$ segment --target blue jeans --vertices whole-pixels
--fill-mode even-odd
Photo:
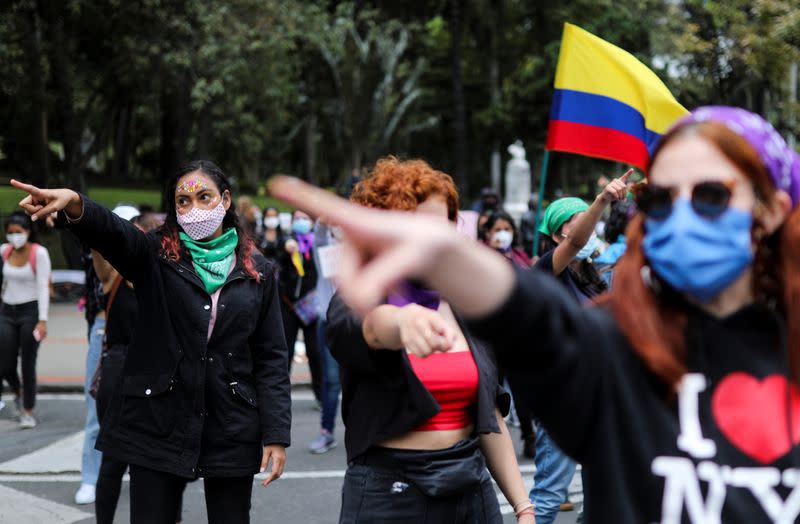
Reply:
[[[536,445],[536,471],[534,477],[534,485],[530,492],[530,498],[535,506],[536,520],[537,524],[552,524],[558,514],[560,504],[567,499],[568,489],[576,470],[577,464],[560,450],[546,432],[541,424],[537,424]]]
[[[322,382],[321,386],[322,394],[321,427],[327,431],[333,434],[338,406],[339,396],[341,387],[338,362],[333,358],[327,345],[325,334],[327,324],[326,320],[320,318],[318,325],[318,346],[320,359],[322,370]]]
[[[96,485],[102,457],[101,452],[95,449],[95,443],[99,430],[95,400],[89,393],[92,379],[100,359],[105,330],[105,318],[96,318],[90,331],[89,340],[89,345],[86,362],[85,382],[84,386],[86,410],[85,433],[82,456],[81,475],[81,482],[85,484]]]

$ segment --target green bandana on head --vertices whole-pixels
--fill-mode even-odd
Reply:
[[[200,277],[208,293],[212,294],[223,285],[227,278],[234,259],[234,252],[238,242],[238,235],[235,228],[231,228],[217,238],[209,241],[196,241],[183,232],[179,232],[179,236],[191,255],[195,269]]]
[[[577,213],[586,211],[589,207],[587,203],[580,198],[572,197],[568,197],[559,199],[553,202],[547,207],[538,230],[543,234],[550,236],[558,232],[561,227],[573,216]]]

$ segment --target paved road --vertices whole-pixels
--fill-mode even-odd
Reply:
[[[39,402],[40,426],[33,430],[18,430],[7,409],[0,412],[0,523],[19,524],[87,524],[93,522],[93,506],[75,506],[71,500],[79,483],[80,443],[84,412],[82,396],[73,394],[43,394]],[[266,489],[254,484],[252,522],[296,524],[337,522],[341,481],[345,466],[343,445],[324,455],[311,455],[305,448],[317,431],[320,417],[308,390],[295,390],[293,394],[293,446],[288,451],[288,462],[285,477]],[[186,490],[184,521],[188,523],[205,523],[202,482],[194,482]],[[126,482],[118,510],[117,523],[128,523],[128,499]],[[576,512],[561,513],[556,524],[571,524],[575,522]],[[532,464],[525,460],[522,464],[526,479],[530,482]],[[515,521],[506,504],[505,522],[511,523]],[[340,422],[337,428],[337,438],[342,441],[342,430]]]
[[[79,483],[80,457],[85,410],[82,394],[46,392],[40,395],[37,407],[40,425],[33,430],[19,431],[9,407],[0,412],[0,524],[87,524],[93,522],[93,506],[76,506],[72,500]],[[343,445],[324,455],[314,456],[307,451],[307,445],[318,432],[319,414],[309,390],[300,385],[293,389],[293,446],[289,448],[287,469],[283,478],[266,489],[254,483],[252,521],[284,524],[335,523],[338,515],[342,477],[346,466]],[[55,305],[51,314],[50,337],[41,348],[38,368],[41,386],[48,390],[76,390],[83,383],[86,327],[81,315],[73,305]],[[185,490],[184,523],[206,523],[202,482],[194,482]],[[126,482],[123,488],[116,521],[127,524],[129,507]],[[301,363],[294,368],[292,379],[296,386],[308,380],[307,367]],[[576,520],[576,512],[560,513],[557,524],[573,524]],[[505,499],[499,495],[507,524],[515,522]],[[520,464],[530,485],[533,465],[527,460]],[[343,431],[340,420],[335,434],[342,443]],[[512,429],[516,439],[518,430]]]

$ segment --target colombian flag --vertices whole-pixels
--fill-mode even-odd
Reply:
[[[658,138],[676,121],[689,112],[676,101],[667,88],[653,72],[629,53],[572,24],[566,23],[556,72],[555,89],[545,149],[573,153],[627,163],[645,170],[653,147]]]

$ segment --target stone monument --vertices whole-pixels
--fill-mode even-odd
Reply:
[[[511,158],[506,165],[505,180],[505,191],[504,208],[514,219],[518,224],[522,214],[528,209],[528,203],[531,193],[531,174],[530,165],[526,158],[526,152],[521,140],[517,140],[507,148]]]

